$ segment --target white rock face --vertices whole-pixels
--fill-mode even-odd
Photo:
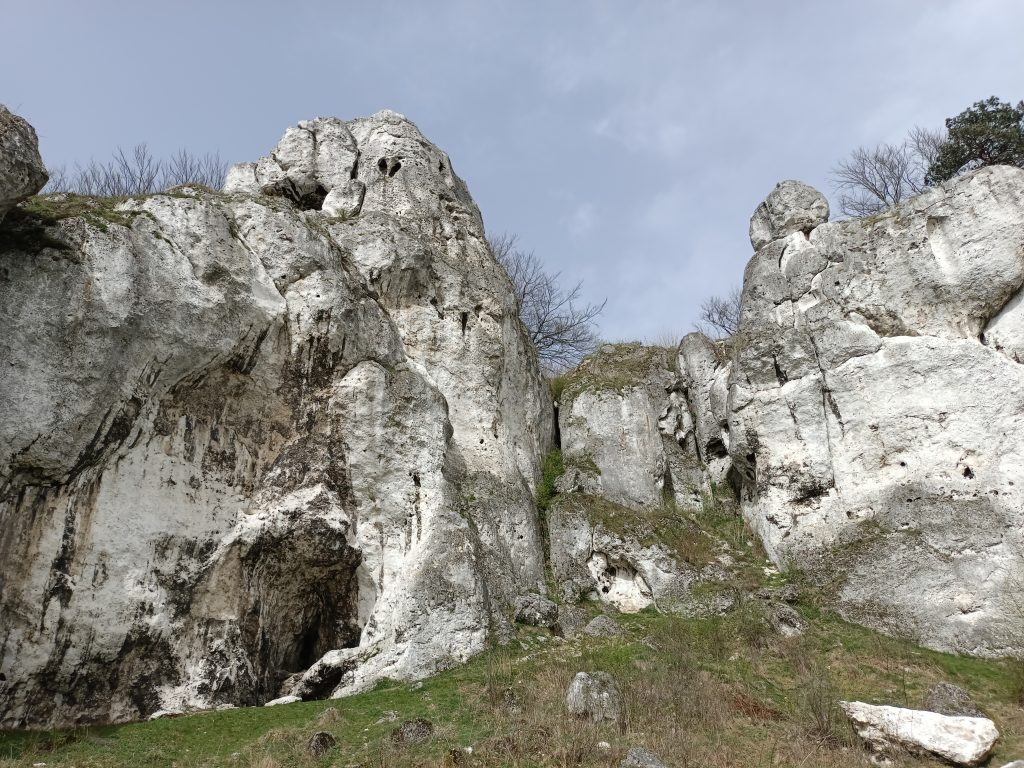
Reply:
[[[829,220],[829,208],[827,200],[820,192],[798,181],[788,180],[779,183],[763,202],[757,208],[751,220],[749,232],[751,243],[755,251],[772,241],[783,238],[795,232],[808,232]]]
[[[578,494],[568,494],[557,498],[548,514],[548,527],[550,542],[550,567],[565,597],[570,603],[585,596],[609,603],[624,613],[635,613],[653,604],[659,610],[695,615],[717,610],[716,606],[694,597],[693,590],[698,585],[727,580],[725,568],[715,563],[696,568],[683,561],[659,539],[653,527],[642,515],[625,508],[617,509],[603,500]]]
[[[589,719],[594,723],[606,720],[615,721],[620,720],[623,703],[622,695],[615,680],[609,674],[602,672],[578,672],[570,684],[566,694],[566,706],[570,714]]]
[[[681,376],[681,382],[693,424],[694,444],[697,455],[703,464],[708,483],[717,485],[730,482],[731,461],[728,454],[729,443],[728,420],[728,386],[731,368],[725,343],[713,341],[701,333],[690,333],[681,340],[678,351],[678,365]]]
[[[48,182],[48,176],[38,150],[38,141],[35,131],[29,123],[22,118],[10,112],[4,105],[0,104],[0,222],[9,209],[24,199],[37,193]]]
[[[1018,361],[1020,292],[1024,279],[1024,170],[993,166],[958,178],[886,212],[864,219],[807,227],[761,227],[765,206],[781,221],[815,222],[812,195],[803,193],[790,212],[777,200],[759,208],[751,227],[770,236],[746,267],[741,322],[730,377],[728,428],[730,457],[742,477],[743,510],[775,563],[793,563],[836,584],[834,598],[846,618],[944,650],[977,654],[1004,654],[1020,649],[1024,618],[1017,601],[1024,575],[1024,368]]]
[[[532,488],[551,440],[552,408],[505,276],[487,249],[479,213],[446,157],[401,116],[389,112],[350,122],[322,117],[289,130],[269,158],[233,169],[224,195],[185,189],[118,204],[97,203],[94,215],[35,223],[38,247],[0,252],[0,725],[14,727],[135,719],[156,711],[261,704],[282,696],[323,697],[357,691],[381,677],[413,679],[462,661],[483,648],[489,627],[501,624],[514,597],[543,587],[542,554]]]
[[[672,370],[674,355],[661,347],[645,347],[638,344],[605,345],[570,373],[559,404],[559,424],[563,456],[568,472],[562,483],[563,490],[575,490],[604,497],[616,503],[636,508],[661,506],[667,499],[688,507],[698,506],[707,486],[704,469],[695,446],[693,420],[678,374]]]
[[[982,717],[949,716],[931,712],[887,706],[878,706],[855,702],[840,702],[840,705],[851,720],[857,733],[875,751],[883,753],[905,750],[915,754],[939,757],[955,765],[976,766],[987,757],[999,737],[999,733],[992,721]]]

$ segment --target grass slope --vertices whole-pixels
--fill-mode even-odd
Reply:
[[[625,630],[621,637],[563,639],[543,630],[524,628],[510,645],[493,648],[465,665],[419,683],[385,682],[372,691],[345,699],[213,712],[151,722],[40,733],[0,732],[0,768],[35,766],[183,768],[225,766],[244,768],[310,768],[322,766],[617,766],[630,746],[645,746],[673,766],[863,766],[867,759],[836,706],[840,698],[920,708],[931,684],[946,680],[967,689],[1004,734],[990,765],[997,766],[1024,756],[1024,711],[1019,704],[1018,663],[966,658],[937,653],[847,623],[817,605],[812,592],[797,607],[811,627],[802,637],[785,638],[772,631],[761,601],[747,596],[765,563],[739,522],[718,505],[709,505],[708,514],[692,517],[736,557],[737,607],[727,615],[698,619],[648,613],[615,616]],[[564,692],[576,671],[608,671],[617,679],[625,697],[625,720],[617,724],[580,722],[565,715]],[[400,746],[390,736],[401,721],[421,717],[434,723],[433,738],[421,746]],[[337,738],[337,747],[319,759],[306,753],[308,737],[322,729]],[[907,756],[896,764],[923,766],[939,764]],[[779,587],[784,576],[762,576],[764,585]],[[590,602],[585,609],[596,615],[602,606]]]

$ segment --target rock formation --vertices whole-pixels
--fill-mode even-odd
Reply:
[[[591,595],[630,612],[653,606],[690,614],[728,610],[729,546],[697,528],[696,515],[729,519],[729,494],[776,564],[805,571],[846,618],[941,650],[992,655],[1023,651],[1024,607],[1024,170],[994,167],[963,175],[876,217],[829,223],[825,197],[799,182],[782,182],[754,213],[739,332],[725,342],[690,333],[675,350],[633,344],[604,346],[566,377],[556,420],[566,469],[545,517],[551,568],[565,605],[544,599],[544,553],[534,490],[555,432],[551,399],[519,317],[508,278],[487,249],[480,214],[447,157],[402,116],[388,111],[352,122],[320,117],[289,129],[268,157],[232,168],[222,192],[191,186],[122,201],[57,195],[28,198],[46,182],[31,126],[0,111],[0,261],[0,727],[20,727],[125,720],[222,705],[278,703],[353,693],[384,677],[415,679],[465,660],[513,620],[577,633],[584,622],[574,601]],[[804,631],[800,615],[768,594],[766,616],[782,635]]]
[[[36,194],[47,182],[48,176],[39,153],[37,136],[31,125],[22,118],[10,112],[4,105],[0,104],[0,222],[11,207],[30,196]]]
[[[504,622],[513,597],[542,587],[542,551],[532,489],[552,436],[551,402],[518,316],[508,279],[487,250],[480,214],[447,157],[401,115],[384,111],[365,120],[312,120],[289,130],[268,158],[232,169],[224,193],[187,187],[118,203],[67,196],[33,197],[0,227],[0,724],[17,727],[121,720],[221,704],[259,704],[283,696],[323,697],[359,690],[382,676],[414,679],[463,660],[483,648],[489,629]]]
[[[871,750],[882,757],[903,752],[931,757],[937,757],[953,765],[974,766],[984,761],[999,738],[999,733],[993,721],[984,717],[950,716],[928,711],[866,704],[861,702],[840,702],[840,706],[850,719],[857,733]]]
[[[993,166],[954,179],[889,211],[863,219],[828,223],[828,203],[819,192],[797,182],[782,182],[755,211],[749,229],[756,253],[745,271],[739,332],[725,344],[692,333],[682,340],[674,368],[652,348],[624,345],[605,347],[568,377],[558,419],[568,471],[560,486],[649,514],[664,501],[691,508],[712,489],[734,488],[741,500],[743,514],[776,564],[805,571],[847,619],[942,650],[985,655],[1020,652],[1024,617],[1024,366],[1024,170]],[[620,537],[594,515],[563,498],[551,517],[552,563],[560,580],[593,581],[622,607],[657,602],[656,583],[684,593],[700,573],[661,566],[666,560],[641,547],[644,536]]]
[[[567,376],[559,402],[559,432],[567,474],[562,483],[563,489],[602,496],[616,503],[635,508],[660,505],[667,499],[688,506],[698,505],[707,485],[693,435],[693,422],[676,368],[675,355],[666,349],[635,344],[604,345]]]
[[[1024,369],[1021,365],[1021,287],[1024,282],[1024,171],[1007,167],[989,167],[961,176],[885,212],[866,218],[825,224],[823,196],[792,181],[780,185],[758,209],[751,224],[751,241],[757,251],[745,271],[740,326],[734,345],[728,408],[728,451],[742,479],[742,510],[774,561],[806,570],[826,589],[846,618],[944,650],[980,654],[1001,654],[1020,649],[1024,617],[1019,598],[1024,577]]]
[[[692,614],[721,609],[720,596],[693,597],[695,586],[724,580],[727,575],[712,553],[701,562],[687,562],[674,544],[704,536],[685,517],[697,513],[726,487],[729,461],[719,422],[725,423],[727,366],[723,367],[724,349],[697,333],[685,338],[681,351],[637,344],[604,345],[566,376],[558,405],[560,442],[566,471],[557,484],[561,492],[548,515],[551,571],[565,599],[573,601],[582,596],[595,597],[625,612],[635,612],[652,605],[660,609]]]

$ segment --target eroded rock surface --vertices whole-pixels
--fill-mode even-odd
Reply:
[[[988,756],[1000,735],[992,721],[983,717],[950,716],[921,710],[914,710],[896,707],[871,705],[860,702],[840,702],[840,706],[851,720],[856,731],[872,750],[882,754],[897,753],[904,750],[914,754],[938,757],[955,765],[971,766],[978,765]]]
[[[1024,170],[992,166],[957,178],[883,213],[851,221],[824,223],[811,192],[780,197],[778,189],[756,212],[750,228],[757,251],[745,270],[741,321],[730,375],[728,447],[734,468],[742,475],[742,510],[775,562],[793,564],[831,583],[839,610],[849,619],[944,650],[981,654],[1002,654],[1020,649],[1024,619],[1018,597],[1024,578],[1024,372],[1020,362],[1019,307],[1024,274]]]
[[[0,222],[13,206],[42,189],[49,178],[39,153],[37,134],[29,123],[0,104]]]
[[[692,417],[672,350],[635,344],[604,345],[569,374],[559,401],[559,426],[563,456],[567,470],[560,487],[565,491],[576,491],[602,497],[632,508],[656,507],[669,502],[691,507],[699,505],[707,483],[695,442]]]
[[[513,597],[542,588],[542,551],[532,489],[551,439],[551,404],[504,273],[488,251],[479,212],[445,156],[402,116],[387,112],[359,120],[316,119],[289,130],[269,158],[232,170],[225,195],[185,188],[121,203],[41,198],[20,216],[20,237],[0,255],[0,721],[15,727],[135,719],[159,710],[183,711],[223,704],[260,704],[281,696],[324,697],[360,690],[382,677],[414,679],[464,660],[484,647],[489,626],[506,621]]]

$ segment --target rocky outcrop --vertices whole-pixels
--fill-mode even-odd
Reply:
[[[663,348],[632,344],[604,345],[567,375],[558,406],[559,429],[563,456],[567,470],[560,489],[601,496],[613,502],[638,509],[659,506],[668,501],[690,507],[698,506],[707,485],[695,444],[693,421],[672,352]]]
[[[604,345],[566,376],[558,405],[561,446],[566,472],[556,485],[560,492],[548,515],[551,570],[565,599],[573,601],[585,596],[601,600],[625,612],[635,612],[653,604],[657,609],[692,614],[719,610],[718,598],[694,599],[695,586],[725,580],[726,572],[716,560],[716,545],[686,517],[700,512],[725,487],[730,475],[726,410],[728,370],[723,346],[698,333],[685,337],[678,350],[632,344]]]
[[[41,197],[19,215],[17,238],[4,238],[0,264],[0,724],[17,727],[119,720],[221,704],[260,704],[280,696],[323,697],[360,690],[383,676],[409,679],[458,663],[483,648],[489,629],[506,621],[514,597],[542,588],[542,549],[532,489],[551,439],[551,403],[517,313],[508,279],[488,251],[479,212],[446,156],[401,115],[385,112],[360,120],[316,119],[289,130],[269,158],[233,169],[224,194],[189,188],[122,202],[65,197]]]
[[[716,602],[722,598],[713,590],[697,590],[701,586],[728,580],[728,571],[722,564],[727,558],[718,552],[718,544],[678,512],[637,512],[599,497],[572,493],[557,497],[548,515],[551,571],[564,600],[575,602],[583,598],[601,600],[626,613],[635,613],[651,605],[660,610],[693,615],[717,612],[723,606]]]
[[[22,118],[9,111],[4,105],[0,104],[0,222],[13,206],[42,189],[49,179],[39,153],[37,136],[32,126]]]
[[[756,211],[750,238],[757,251],[745,271],[740,328],[734,342],[728,409],[728,451],[742,480],[742,510],[774,561],[805,569],[827,589],[846,618],[944,650],[996,655],[1020,650],[1024,616],[1018,603],[1024,568],[1024,368],[1019,364],[1021,287],[1024,282],[1024,170],[992,166],[961,176],[878,216],[825,224],[820,194],[787,181]]]
[[[883,756],[904,751],[927,757],[937,757],[955,765],[976,766],[988,756],[999,737],[999,733],[992,721],[983,717],[950,716],[926,711],[887,706],[878,706],[857,702],[840,702],[841,707],[850,719],[857,733],[873,751]]]

